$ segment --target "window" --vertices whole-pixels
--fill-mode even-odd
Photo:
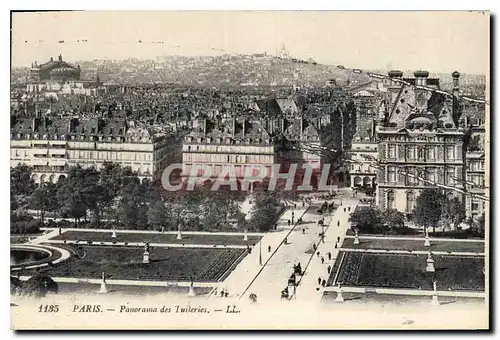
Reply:
[[[450,160],[453,160],[455,157],[455,147],[453,146],[446,146],[446,158]]]
[[[388,157],[391,158],[396,158],[396,146],[393,144],[389,144],[388,147]]]
[[[388,182],[396,182],[396,171],[394,167],[388,167]]]
[[[416,180],[415,175],[416,177],[415,171],[416,173],[415,168],[408,168],[407,173],[409,174],[407,175],[406,176],[406,182],[409,184],[415,184],[416,182]]]
[[[406,195],[406,212],[410,213],[414,210],[415,206],[415,194],[413,191],[409,191]]]
[[[453,168],[448,168],[446,171],[446,184],[454,184],[455,182],[454,178],[455,176],[455,169]]]
[[[428,168],[426,174],[427,172],[427,179],[430,181],[435,182],[436,180],[436,173],[435,168]]]
[[[417,159],[420,160],[425,160],[425,151],[424,147],[418,147],[417,152]]]
[[[427,158],[430,159],[435,159],[435,147],[433,146],[429,146],[427,150]]]
[[[407,156],[408,154],[408,159],[414,159],[415,157],[415,146],[411,145],[407,147],[408,152]]]

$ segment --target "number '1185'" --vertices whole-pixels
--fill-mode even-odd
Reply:
[[[38,312],[51,313],[55,313],[59,311],[59,306],[57,305],[40,305],[38,309]]]

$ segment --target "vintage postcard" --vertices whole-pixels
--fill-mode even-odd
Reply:
[[[488,11],[352,12],[326,11],[120,11],[40,12],[11,12],[10,165],[10,296],[11,328],[17,330],[136,330],[239,329],[256,330],[489,329],[489,219],[490,15]]]

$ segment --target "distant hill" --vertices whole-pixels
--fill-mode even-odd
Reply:
[[[102,81],[113,81],[119,83],[146,83],[163,82],[184,85],[207,86],[261,86],[324,85],[328,81],[334,79],[338,84],[355,83],[362,83],[370,80],[366,75],[362,75],[343,70],[335,66],[317,64],[312,61],[302,61],[294,59],[281,59],[273,56],[261,55],[225,55],[213,57],[192,57],[170,56],[147,60],[130,59],[123,61],[96,60],[71,62],[81,66],[83,79],[95,79],[97,73]],[[12,75],[12,81],[22,81],[28,69],[15,69]]]

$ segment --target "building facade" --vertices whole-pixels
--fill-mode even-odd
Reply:
[[[193,131],[184,137],[182,149],[182,180],[187,180],[190,175],[203,176],[212,182],[230,167],[234,169],[238,184],[241,185],[241,181],[245,175],[246,167],[253,165],[260,165],[264,167],[266,172],[265,176],[269,177],[272,172],[273,165],[277,163],[276,147],[271,137],[258,121],[252,121],[245,118],[231,118],[221,122],[214,119],[205,118],[196,121],[193,127]],[[210,175],[204,173],[202,169],[193,170],[193,166],[209,166],[212,170]]]
[[[482,125],[472,125],[470,128],[470,142],[466,149],[466,180],[465,184],[468,192],[474,195],[466,195],[466,216],[469,217],[476,218],[485,212],[486,206],[486,201],[479,199],[477,195],[482,196],[487,196],[487,192],[485,172],[485,125],[480,123]]]
[[[83,119],[74,118],[68,119],[52,119],[45,117],[18,119],[13,118],[10,147],[11,155],[11,167],[15,167],[21,164],[31,166],[35,183],[46,182],[55,182],[67,176],[67,172],[72,166],[93,167],[98,170],[102,168],[107,161],[117,163],[124,167],[129,167],[142,179],[157,180],[161,178],[162,172],[170,162],[180,162],[182,141],[177,135],[163,132],[156,132],[153,128],[123,120],[105,120],[97,118]]]

